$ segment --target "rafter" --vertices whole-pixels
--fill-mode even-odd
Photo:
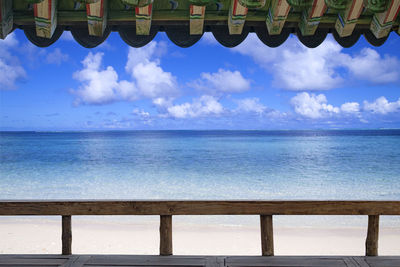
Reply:
[[[351,0],[347,5],[344,11],[339,12],[338,17],[335,24],[335,28],[340,37],[344,37],[349,36],[353,33],[353,31],[362,12],[364,7],[363,4],[363,0]]]
[[[286,0],[272,0],[270,8],[269,7],[266,23],[269,35],[276,35],[280,34],[287,18],[288,14],[290,10],[290,6]]]
[[[103,36],[104,30],[105,30],[107,26],[108,8],[108,0],[101,0],[86,5],[87,16],[88,22],[88,27],[89,35],[96,36]]]
[[[193,35],[203,34],[204,21],[206,6],[192,5],[194,4],[190,5],[190,34]]]
[[[370,27],[371,32],[375,35],[376,38],[383,38],[387,36],[390,32],[393,24],[400,10],[400,0],[390,0],[388,4],[388,8],[383,12],[374,14]]]
[[[137,7],[135,8],[136,20],[136,34],[139,35],[149,35],[151,26],[152,16],[152,12],[153,4],[149,4],[149,5],[142,7]]]
[[[54,32],[57,26],[57,0],[45,0],[41,2],[34,4],[34,13],[36,29],[36,35],[39,37],[46,38],[50,39],[53,35]]]
[[[327,7],[324,0],[314,0],[311,7],[305,8],[307,9],[303,11],[301,21],[299,24],[299,27],[303,36],[305,36],[314,35],[316,30],[317,29],[321,19],[327,8]]]
[[[230,6],[228,22],[229,34],[233,35],[236,34],[240,34],[242,33],[246,18],[248,10],[245,6],[244,6],[237,0],[232,0]]]

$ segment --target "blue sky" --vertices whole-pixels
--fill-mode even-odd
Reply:
[[[378,48],[370,46],[363,38],[351,49],[343,49],[330,36],[317,49],[308,49],[299,43],[296,36],[291,36],[285,44],[278,48],[264,46],[253,33],[238,47],[229,49],[218,44],[210,34],[205,34],[200,42],[189,48],[179,48],[169,41],[164,33],[159,33],[153,42],[143,48],[137,49],[128,47],[116,33],[112,33],[105,43],[94,49],[81,48],[67,32],[53,46],[44,49],[38,48],[29,43],[22,31],[17,30],[4,41],[0,40],[0,130],[38,130],[42,131],[83,130],[188,129],[308,129],[387,128],[400,128],[400,37],[393,32],[385,44]]]

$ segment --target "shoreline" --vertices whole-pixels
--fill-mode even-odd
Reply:
[[[120,223],[113,221],[94,221],[77,218],[72,221],[73,241],[72,248],[74,254],[135,254],[158,255],[159,241],[158,222],[144,222]],[[259,225],[245,226],[241,225],[201,224],[186,223],[177,221],[173,225],[173,243],[175,255],[260,255],[261,250]],[[351,255],[355,256],[364,255],[365,249],[366,227],[328,227],[293,227],[274,225],[275,255]],[[40,218],[34,218],[30,220],[0,220],[0,254],[61,254],[61,225],[59,220],[48,220]],[[379,255],[389,255],[396,256],[400,255],[400,228],[380,226]]]

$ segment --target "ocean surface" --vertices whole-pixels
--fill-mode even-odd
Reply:
[[[0,199],[268,199],[309,199],[324,200],[329,199],[352,200],[400,200],[400,130],[368,130],[322,131],[141,131],[107,132],[0,132]]]

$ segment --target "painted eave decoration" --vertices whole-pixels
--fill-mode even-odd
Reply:
[[[87,48],[96,47],[106,40],[111,31],[117,31],[126,43],[134,47],[140,47],[149,43],[159,31],[164,31],[172,42],[181,47],[190,47],[201,39],[204,32],[212,32],[216,40],[224,46],[233,47],[241,43],[250,32],[255,32],[261,41],[267,46],[276,47],[284,43],[290,34],[295,34],[304,45],[311,48],[316,47],[322,43],[328,34],[332,34],[335,40],[344,47],[352,47],[362,35],[374,46],[381,46],[391,33],[400,35],[399,23],[400,0],[0,0],[0,38],[3,39],[15,29],[21,29],[32,43],[40,47],[46,47],[56,42],[64,31],[70,31],[75,40],[81,45]]]

